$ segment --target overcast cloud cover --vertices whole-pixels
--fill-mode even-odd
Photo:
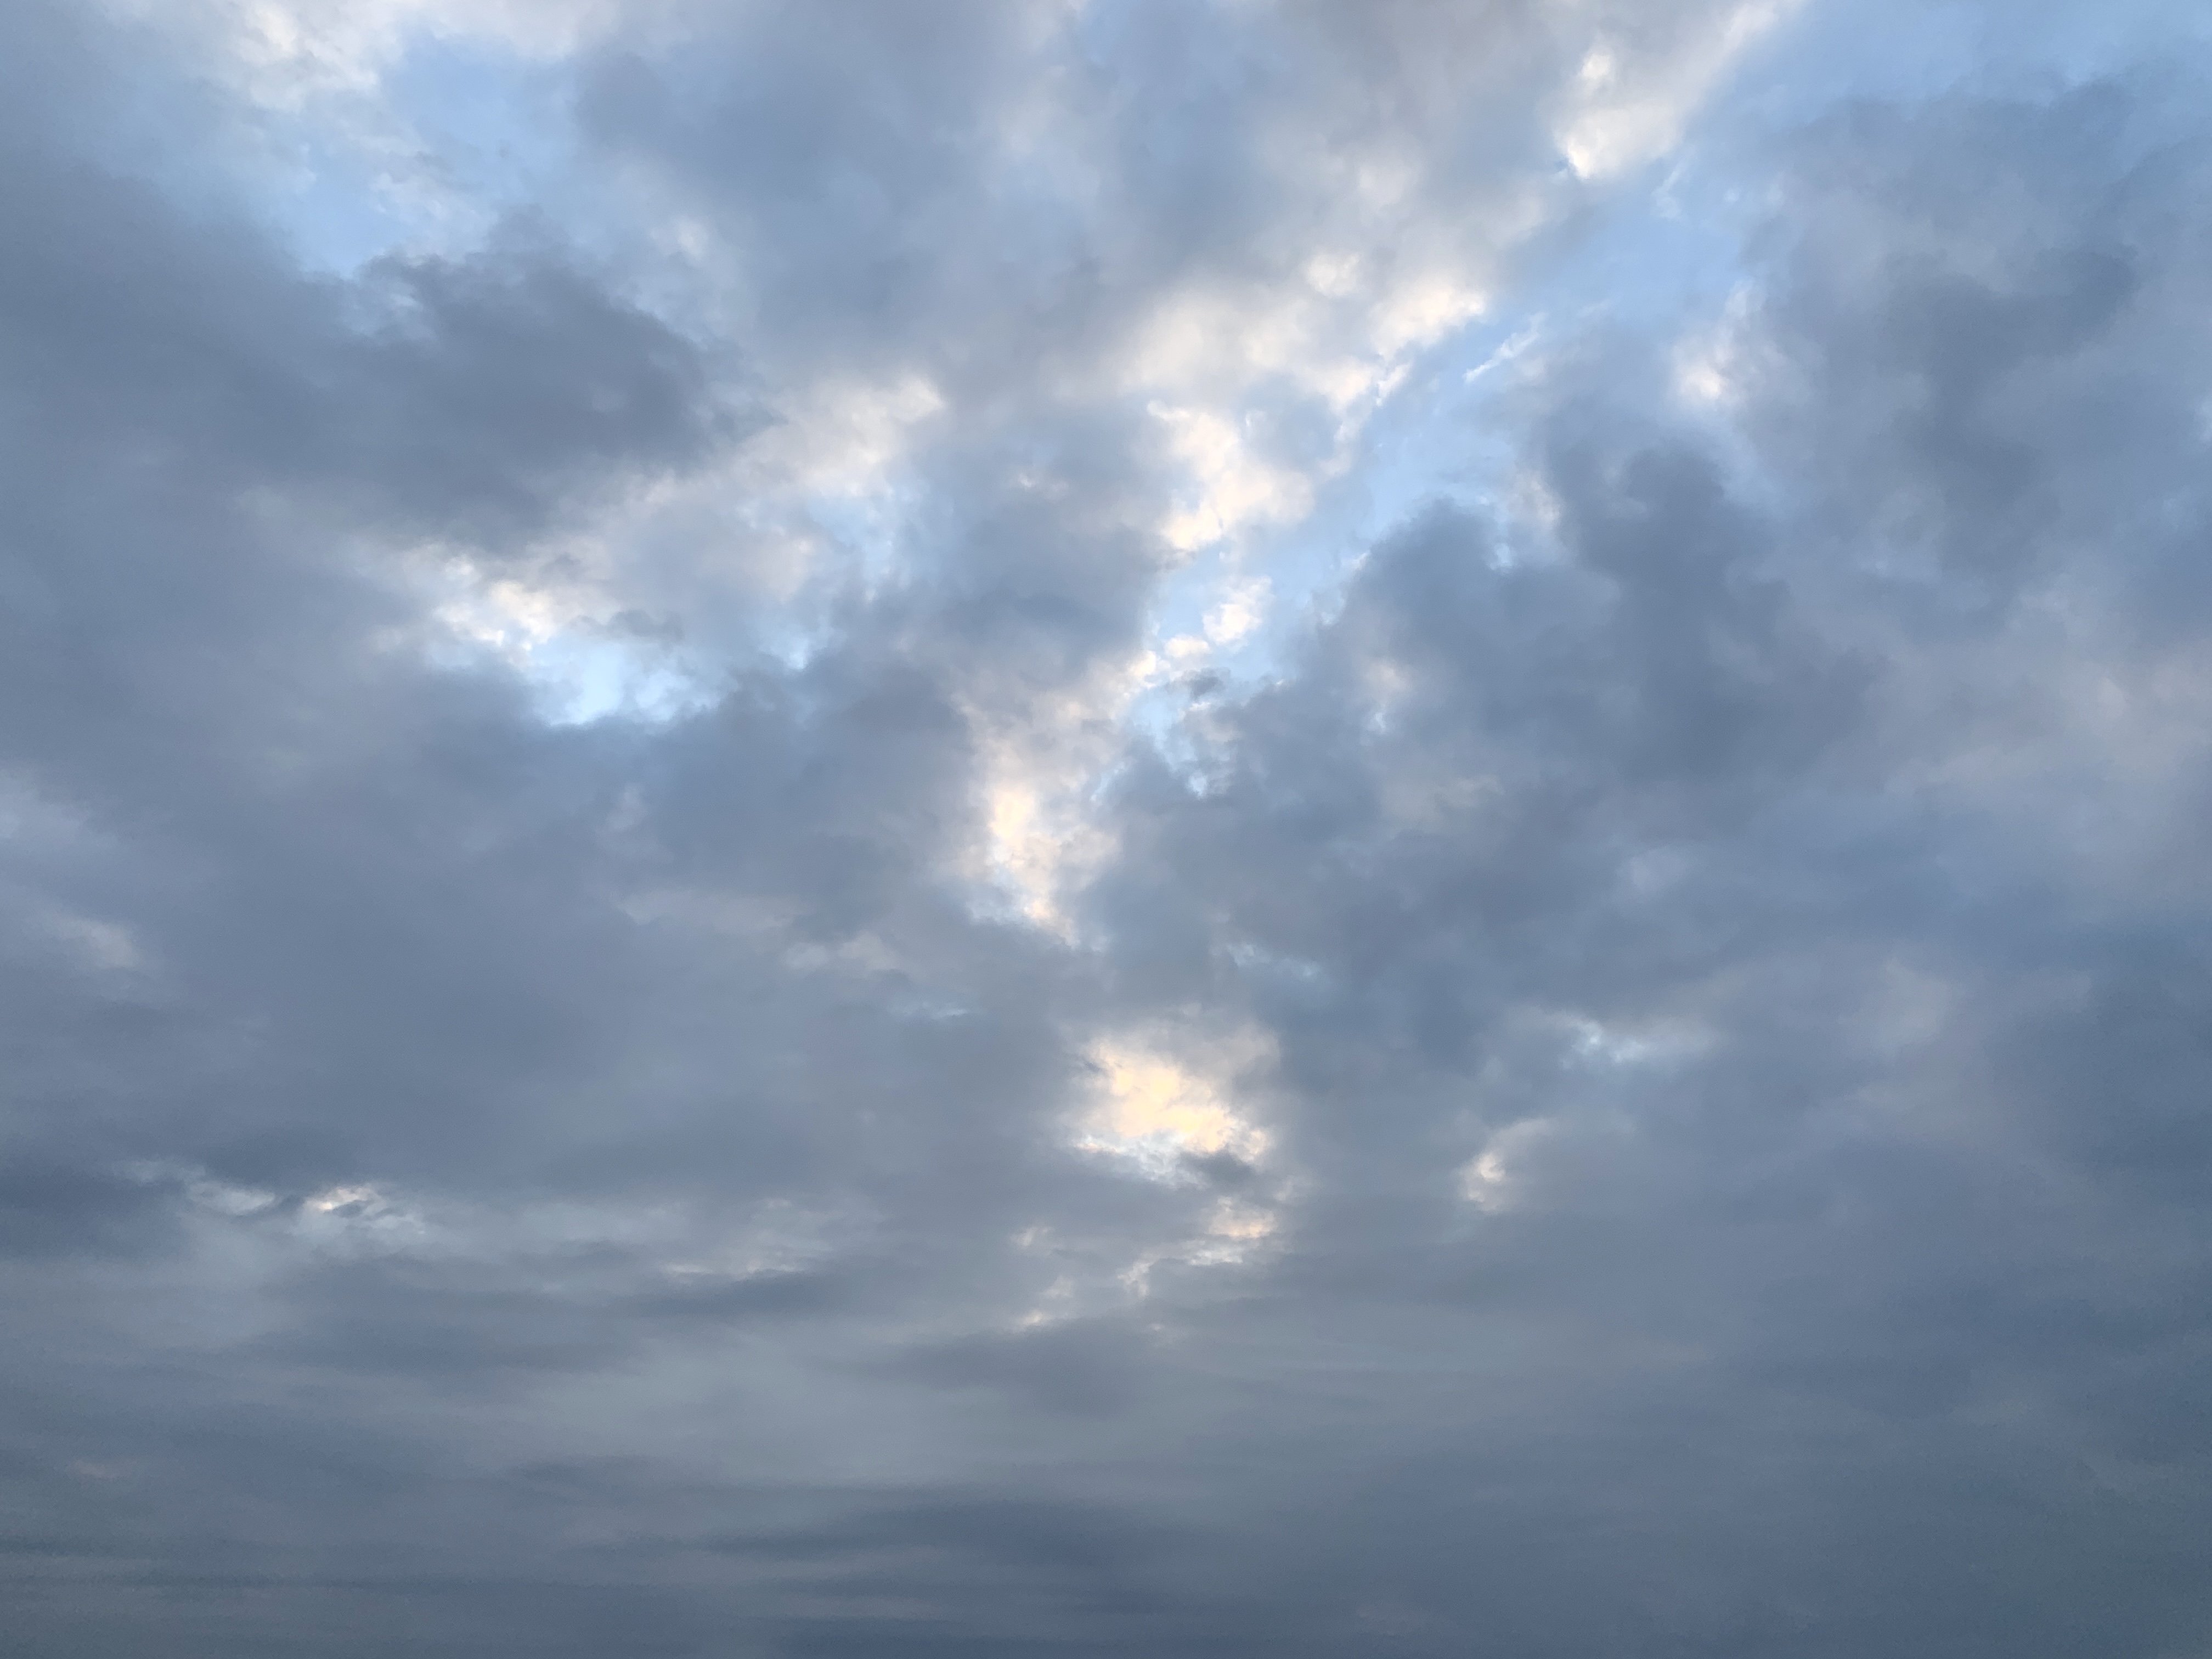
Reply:
[[[1496,1656],[1496,1659],[2209,1659],[2212,1602],[2212,27],[2179,0],[7,0],[0,41],[0,1620],[31,1656]]]

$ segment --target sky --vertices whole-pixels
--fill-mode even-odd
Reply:
[[[2082,0],[10,0],[0,10],[0,1613],[24,1659],[2212,1659],[2212,17],[2191,5]]]

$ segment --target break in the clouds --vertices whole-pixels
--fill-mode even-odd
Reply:
[[[2212,37],[2183,4],[1000,0],[989,4],[14,0],[0,24],[0,1624],[23,1656],[1151,1656],[2205,1659],[2212,1614]]]

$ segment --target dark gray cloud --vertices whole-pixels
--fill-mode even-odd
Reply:
[[[0,32],[0,1580],[27,1654],[1768,1654],[2192,1657],[2205,1650],[2212,978],[2206,927],[2205,64],[2179,24],[2145,9],[2094,40],[2039,12],[2008,43],[1899,23],[1894,78],[1836,55],[1828,10],[1099,5],[455,12],[441,43],[406,7],[124,14],[27,5]]]

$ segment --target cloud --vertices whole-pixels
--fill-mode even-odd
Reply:
[[[15,8],[0,27],[0,1566],[27,1653],[1146,1653],[2191,1655],[2205,1644],[2206,1044],[2206,335],[2202,42],[2152,9],[2089,38],[2057,12],[1893,17],[1881,64],[1841,50],[1836,8],[1093,3],[977,7]]]

